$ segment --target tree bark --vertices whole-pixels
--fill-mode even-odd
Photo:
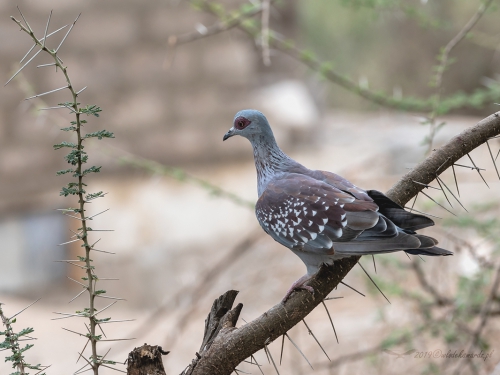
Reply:
[[[170,352],[164,352],[160,346],[152,346],[145,344],[142,346],[134,349],[129,355],[127,359],[127,375],[166,375],[162,360],[162,355],[166,355]]]

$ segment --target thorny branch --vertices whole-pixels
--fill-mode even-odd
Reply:
[[[437,110],[438,106],[434,98],[425,99],[409,98],[404,99],[392,97],[384,93],[371,90],[354,81],[347,76],[334,70],[331,63],[321,61],[310,52],[296,47],[292,41],[286,40],[278,33],[264,25],[260,27],[251,22],[244,22],[251,17],[241,14],[232,19],[231,28],[237,28],[245,33],[253,39],[259,41],[263,49],[271,47],[283,53],[300,62],[330,81],[361,97],[386,108],[395,108],[403,110],[429,113]],[[206,0],[189,0],[192,4],[204,11],[213,15],[221,20],[228,18],[228,13],[216,3]],[[216,27],[217,32],[212,33],[208,32],[201,34],[199,32],[186,34],[190,37],[171,36],[168,43],[171,47],[197,40],[226,30],[222,27]],[[444,104],[451,109],[471,105],[467,100],[457,101],[451,97],[439,100],[439,103]],[[482,6],[476,14],[462,30],[465,34],[469,31],[468,27],[473,27],[485,12],[492,0],[484,4],[484,11]],[[481,101],[484,103],[497,97],[493,94],[485,96]],[[463,38],[459,32],[456,44]],[[267,35],[267,43],[262,40]],[[256,14],[262,12],[262,6]],[[263,57],[268,52],[263,51]]]
[[[430,133],[428,137],[428,148],[426,154],[428,154],[432,149],[433,141],[436,134],[439,129],[439,125],[436,125],[437,112],[440,102],[443,90],[442,85],[443,76],[450,64],[449,57],[452,50],[461,42],[477,23],[484,14],[493,1],[489,0],[487,2],[481,3],[477,11],[467,23],[448,43],[442,50],[439,56],[440,63],[436,69],[436,73],[432,82],[436,89],[436,94],[434,100],[433,107],[428,122],[430,125]]]
[[[66,89],[70,91],[72,100],[47,109],[65,108],[71,111],[75,116],[70,126],[61,130],[74,132],[77,142],[64,142],[54,145],[54,149],[69,148],[70,152],[65,158],[74,168],[58,171],[58,175],[72,173],[77,182],[71,182],[62,188],[60,195],[66,196],[71,195],[78,197],[78,208],[71,208],[59,210],[65,214],[79,220],[81,226],[72,238],[76,238],[60,245],[82,241],[81,247],[85,250],[85,257],[80,256],[75,260],[64,260],[60,261],[78,267],[84,271],[86,276],[81,279],[87,284],[77,283],[83,286],[83,291],[77,295],[75,299],[87,290],[89,297],[89,306],[74,314],[58,313],[66,318],[73,317],[83,317],[88,319],[87,334],[66,330],[87,338],[84,350],[90,342],[91,357],[87,359],[81,352],[79,359],[82,358],[88,363],[83,367],[93,371],[94,375],[98,375],[100,366],[106,367],[117,364],[113,361],[105,360],[105,356],[98,355],[97,346],[98,341],[117,341],[115,340],[101,340],[101,336],[105,335],[100,325],[110,320],[96,316],[117,302],[116,301],[97,312],[96,303],[96,297],[118,300],[121,298],[104,295],[105,291],[97,289],[97,283],[99,279],[95,273],[90,256],[91,251],[104,251],[95,249],[89,241],[88,234],[92,231],[105,231],[88,227],[88,222],[101,213],[88,217],[86,213],[86,204],[95,199],[106,195],[101,192],[90,194],[86,194],[83,178],[90,173],[99,172],[101,167],[94,166],[84,169],[88,156],[84,149],[84,141],[89,138],[114,138],[113,134],[105,130],[84,134],[83,126],[87,121],[82,118],[84,114],[98,117],[101,109],[95,105],[82,107],[78,101],[78,96],[85,88],[77,91],[73,85],[67,69],[58,53],[78,20],[80,15],[72,22],[56,49],[49,49],[46,44],[46,38],[65,27],[47,35],[52,15],[52,11],[48,18],[43,38],[38,38],[20,11],[24,23],[11,16],[11,19],[33,40],[34,45],[23,58],[23,60],[36,48],[40,49],[6,82],[8,83],[22,71],[37,55],[43,52],[53,58],[53,63],[40,65],[39,67],[53,66],[63,74],[65,79],[65,86],[26,98],[26,100],[32,99]],[[97,334],[99,329],[103,335]]]

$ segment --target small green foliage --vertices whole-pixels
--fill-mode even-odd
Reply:
[[[84,189],[79,188],[79,184],[75,182],[71,182],[66,185],[66,186],[62,188],[60,192],[60,196],[77,195],[86,193]]]
[[[75,126],[71,126],[69,127],[62,128],[59,130],[66,131],[76,131],[77,128]]]
[[[253,30],[258,27],[258,23],[255,19],[251,18],[246,18],[248,19],[243,20],[241,24],[242,24],[242,26],[250,30]]]
[[[69,173],[76,172],[72,169],[67,169],[65,170],[61,170],[56,172],[56,175],[61,175]]]
[[[75,143],[67,142],[64,141],[60,143],[53,146],[54,150],[57,150],[64,147],[72,148],[74,149],[78,147]]]
[[[106,130],[101,130],[101,131],[90,133],[84,135],[83,139],[92,138],[98,138],[98,140],[102,140],[102,138],[115,138],[115,137],[113,133]]]
[[[105,294],[106,292],[106,290],[98,290],[93,293],[96,295]]]
[[[19,333],[15,333],[11,325],[16,322],[16,318],[10,319],[5,316],[1,307],[2,304],[0,302],[0,318],[5,327],[5,331],[0,331],[0,336],[4,336],[6,338],[0,344],[0,351],[11,349],[12,355],[5,357],[5,362],[12,362],[12,368],[20,370],[10,374],[12,375],[16,374],[23,375],[29,375],[24,369],[37,370],[39,374],[43,370],[41,364],[34,365],[27,363],[23,354],[35,345],[31,344],[28,344],[23,347],[20,346],[19,342],[23,340],[28,340],[32,339],[28,335],[34,332],[34,329],[30,327],[22,329]]]
[[[76,166],[80,163],[86,163],[88,159],[87,153],[84,151],[77,149],[73,149],[69,154],[65,156],[65,159],[68,163]]]
[[[239,10],[242,14],[251,13],[255,11],[256,9],[256,5],[249,3],[244,3],[244,4],[240,6],[240,10]]]
[[[100,192],[87,194],[87,196],[85,198],[86,201],[92,200],[98,198],[103,197],[104,195],[102,191],[98,191]]]
[[[97,167],[96,166],[92,166],[92,167],[83,171],[82,175],[84,176],[90,173],[96,173],[100,172],[101,166]]]
[[[310,62],[315,60],[316,59],[314,53],[311,51],[304,50],[300,52],[300,56],[301,60],[305,61],[306,62]]]
[[[215,14],[219,17],[223,17],[225,13],[225,9],[223,4],[215,2],[205,2],[205,7],[207,7],[211,12]]]
[[[320,75],[321,73],[324,77],[325,76],[333,70],[334,66],[335,65],[331,62],[325,62],[321,64],[320,69]]]
[[[99,112],[103,111],[102,110],[101,108],[95,105],[88,105],[84,108],[80,108],[80,113],[86,114],[88,115],[92,115],[96,117],[99,117]]]
[[[289,49],[289,50],[294,48],[295,46],[295,41],[291,39],[288,39],[284,41],[283,45],[285,49]]]
[[[69,107],[74,107],[75,105],[77,106],[81,104],[81,103],[68,102],[64,102],[62,103],[58,103],[58,106]]]

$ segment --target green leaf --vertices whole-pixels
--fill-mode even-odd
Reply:
[[[20,337],[26,335],[27,335],[34,332],[34,329],[30,327],[29,327],[27,328],[26,328],[22,330],[17,334],[19,338]]]
[[[69,126],[71,127],[62,128],[59,130],[66,131],[75,131],[78,129],[74,126]],[[73,121],[72,122],[73,124]]]
[[[313,52],[305,50],[304,50],[300,52],[300,56],[301,60],[306,61],[313,61],[315,60],[315,56]]]
[[[72,107],[76,104],[77,105],[81,104],[79,102],[73,103],[75,102],[65,102],[61,103],[58,103],[58,106]]]
[[[86,163],[88,159],[87,153],[81,150],[72,150],[69,154],[65,156],[65,160],[69,163],[73,165],[78,165],[78,164],[81,159],[81,163]]]
[[[92,166],[92,167],[83,171],[82,175],[85,175],[91,173],[97,173],[101,171],[99,170],[103,167],[102,166],[96,167],[97,166]]]
[[[56,172],[56,175],[61,175],[73,172],[76,172],[72,169],[68,169],[64,170],[61,170]]]
[[[60,192],[60,196],[76,195],[80,194],[84,194],[87,192],[83,189],[80,189],[78,183],[70,182],[72,183],[68,183],[67,186],[62,188]],[[86,184],[81,184],[84,185]]]
[[[92,193],[88,194],[85,198],[87,201],[90,200],[95,199],[101,197],[105,196],[104,195],[102,191],[101,191],[97,193]]]
[[[65,147],[73,148],[77,148],[78,147],[77,144],[69,142],[66,142],[64,141],[60,143],[53,146],[55,151],[56,150]],[[83,146],[82,147],[83,149]]]
[[[85,139],[90,138],[96,137],[97,138],[100,140],[103,138],[115,138],[114,134],[113,133],[106,130],[101,130],[101,131],[85,134],[83,138]]]
[[[99,117],[99,112],[103,111],[102,110],[101,108],[95,105],[88,105],[84,108],[80,108],[80,113],[86,114],[88,115],[92,115],[96,117]]]

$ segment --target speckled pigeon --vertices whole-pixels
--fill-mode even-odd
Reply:
[[[247,109],[238,112],[234,118],[233,127],[224,135],[223,141],[235,135],[240,135],[248,139],[252,145],[257,173],[259,198],[256,204],[256,216],[261,226],[267,234],[300,257],[307,267],[307,273],[293,284],[285,296],[285,301],[295,289],[306,289],[313,293],[313,289],[305,284],[322,264],[330,264],[335,260],[345,257],[405,251],[410,254],[435,256],[444,255],[452,255],[453,253],[435,246],[438,242],[433,238],[416,233],[416,230],[435,225],[431,218],[409,212],[377,190],[365,191],[338,175],[330,172],[308,169],[285,154],[278,146],[266,117],[260,111]]]

